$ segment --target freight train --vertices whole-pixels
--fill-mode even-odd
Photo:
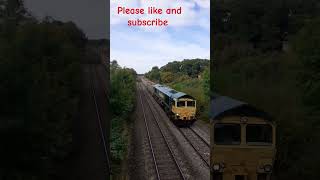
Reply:
[[[154,84],[156,85],[153,85],[153,93],[152,91],[153,96],[156,100],[163,108],[168,115],[169,117],[176,125],[181,126],[189,126],[193,124],[196,120],[196,110],[197,106],[195,98],[189,95],[182,92],[179,92],[166,86],[158,84]]]
[[[276,127],[270,116],[266,113],[246,103],[224,96],[215,95],[211,101],[210,113],[212,126],[211,131],[211,180],[270,180],[272,176],[272,172],[276,153]]]

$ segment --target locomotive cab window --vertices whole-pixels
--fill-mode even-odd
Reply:
[[[187,106],[190,107],[195,107],[195,101],[187,101]]]
[[[241,128],[240,124],[216,124],[214,127],[214,138],[215,144],[220,145],[239,145],[241,141]]]
[[[185,107],[185,101],[178,101],[177,103],[177,107]]]
[[[246,140],[247,144],[258,145],[271,145],[272,143],[272,126],[267,124],[248,124],[246,127]]]

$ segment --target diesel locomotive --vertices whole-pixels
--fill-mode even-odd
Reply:
[[[214,96],[211,102],[210,112],[211,128],[211,160],[210,164],[211,168],[211,180],[270,180],[272,177],[272,173],[276,152],[276,127],[270,116],[266,113],[246,103],[224,96]]]
[[[196,108],[197,106],[195,98],[182,92],[179,92],[166,86],[158,84],[154,84],[156,85],[153,85],[153,91],[152,93],[157,102],[161,105],[170,118],[175,124],[180,126],[184,125],[189,126],[187,125],[192,125],[196,120]]]

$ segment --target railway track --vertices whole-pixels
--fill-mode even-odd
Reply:
[[[205,145],[206,143],[206,146],[210,147],[210,145],[205,138],[201,135],[199,135],[201,134],[197,132],[193,127],[189,127],[189,129],[195,133],[203,142]]]
[[[156,180],[165,179],[185,179],[184,175],[170,146],[162,128],[161,127],[158,122],[159,120],[152,107],[145,95],[142,94],[143,90],[142,85],[138,84],[138,89],[140,89],[139,95],[140,103],[142,107],[143,114],[148,140],[149,145],[153,160],[153,164],[155,169],[156,175]],[[149,110],[145,109],[147,106]]]
[[[206,165],[209,169],[210,165],[210,147],[204,139],[195,131],[192,128],[188,127],[186,128],[178,128],[181,133],[193,148]]]
[[[188,127],[184,128],[177,128],[191,146],[202,160],[207,167],[208,168],[210,168],[210,144],[198,133],[191,127]],[[144,86],[148,92],[148,94],[149,98],[153,98],[150,94],[150,92],[146,86],[145,84]],[[156,108],[156,109],[160,115],[160,113],[158,108]],[[151,102],[154,104],[155,104],[155,102]]]
[[[109,80],[105,79],[107,77],[102,74],[98,72],[100,71],[95,71],[95,76],[100,80],[98,81],[105,82]],[[102,88],[104,93],[108,100],[109,102],[110,99],[109,94],[110,94],[108,89],[105,88],[105,86]],[[106,71],[108,70],[104,70]],[[107,73],[109,72],[105,72]],[[105,78],[102,78],[103,77]]]
[[[91,66],[90,69],[90,73],[91,75],[89,79],[90,79],[90,85],[91,95],[93,99],[95,107],[95,113],[97,118],[96,118],[98,123],[99,129],[99,133],[102,141],[104,154],[105,154],[106,162],[106,168],[108,168],[108,172],[112,173],[111,168],[110,160],[109,157],[106,145],[105,135],[104,135],[102,127],[101,113],[99,108],[96,96],[95,86],[94,79],[97,79],[96,75],[97,77],[96,71],[95,71],[93,66]]]

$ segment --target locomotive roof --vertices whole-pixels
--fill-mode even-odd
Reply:
[[[266,120],[272,120],[272,119],[267,113],[252,106],[245,102],[240,101],[226,96],[220,96],[216,94],[211,98],[210,115],[210,119],[220,119],[223,117],[230,115],[249,116],[258,117],[262,118]]]
[[[184,98],[188,98],[195,99],[192,96],[188,95],[185,93],[177,91],[166,86],[158,84],[155,84],[154,87],[163,93],[170,97],[174,99]]]

